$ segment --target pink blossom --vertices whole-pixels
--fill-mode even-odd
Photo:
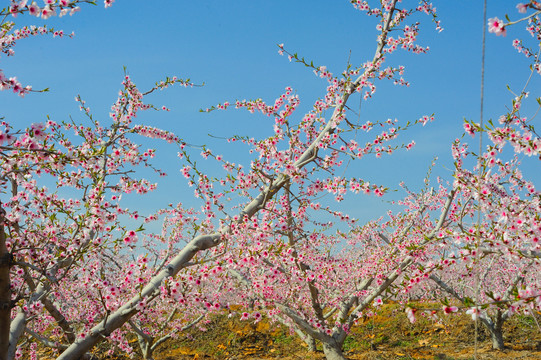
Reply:
[[[123,240],[125,244],[133,244],[137,243],[138,239],[137,235],[135,231],[131,231],[127,233]]]
[[[453,313],[458,311],[458,308],[455,306],[450,306],[452,307],[447,306],[443,306],[443,310],[445,314],[448,314]]]
[[[8,141],[8,134],[1,131],[0,132],[0,146],[4,144],[4,143]]]
[[[476,321],[479,316],[479,313],[480,309],[478,308],[471,308],[465,312],[470,315],[471,315],[473,320]]]
[[[141,311],[145,308],[146,304],[146,301],[144,300],[142,300],[137,303],[136,308],[137,310]]]
[[[46,136],[45,132],[43,130],[45,126],[41,123],[35,123],[31,125],[31,126],[34,137],[35,138],[39,140],[43,140]]]
[[[19,11],[21,11],[21,7],[22,9],[26,4],[26,0],[24,0],[20,2],[22,3],[12,3],[12,4],[9,8],[9,10],[13,17],[16,17]]]
[[[39,6],[34,2],[32,2],[32,4],[28,7],[29,11],[29,14],[33,16],[39,17],[41,12],[41,10]]]
[[[473,137],[474,137],[475,133],[475,129],[469,123],[465,122],[463,126],[465,131]]]
[[[506,30],[503,21],[496,17],[492,18],[491,17],[488,21],[489,28],[489,32],[495,33],[497,35],[506,35]]]
[[[52,16],[55,15],[55,10],[48,5],[46,7],[42,9],[41,16],[43,19],[47,19]]]
[[[520,3],[516,5],[516,7],[519,13],[526,13],[529,5],[528,4],[524,4]]]
[[[407,317],[412,324],[415,323],[416,319],[415,316],[415,312],[418,310],[408,307],[405,310]]]

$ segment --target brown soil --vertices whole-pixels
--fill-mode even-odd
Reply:
[[[415,324],[410,323],[398,305],[384,305],[376,316],[363,319],[354,328],[344,344],[344,355],[351,360],[429,359],[434,360],[474,359],[479,360],[541,360],[541,331],[533,317],[520,315],[512,317],[504,326],[504,339],[507,348],[503,351],[492,351],[490,337],[480,322],[477,331],[477,345],[475,341],[475,324],[469,316],[463,315],[442,316],[436,321],[420,316]],[[211,322],[204,324],[206,331],[192,329],[179,338],[162,344],[154,354],[154,360],[255,360],[272,359],[295,360],[305,359],[314,360],[325,360],[320,344],[317,352],[309,352],[304,344],[296,335],[277,323],[272,324],[264,319],[256,324],[236,319],[230,319],[225,315],[217,315]],[[114,360],[129,360],[127,356],[119,355],[111,356],[97,356],[101,359]],[[55,356],[45,349],[39,358],[52,360]],[[537,322],[541,321],[541,313],[536,313]],[[134,338],[132,346],[138,348],[137,342]],[[140,360],[142,356],[136,356],[134,360]]]
[[[468,359],[487,360],[492,359],[513,360],[518,359],[527,360],[541,359],[541,332],[532,317],[514,316],[505,325],[504,338],[507,349],[500,351],[491,350],[490,336],[479,322],[477,333],[477,351],[475,341],[475,324],[468,315],[444,316],[438,321],[421,318],[414,324],[410,323],[396,305],[387,305],[379,315],[362,320],[353,330],[344,347],[345,356],[350,360],[393,359],[432,359],[437,360]],[[271,324],[264,320],[256,324],[229,319],[225,316],[219,316],[206,325],[207,331],[191,330],[188,338],[172,341],[159,348],[155,355],[155,360],[180,360],[213,359],[235,360],[278,359],[290,360],[307,359],[314,360],[325,359],[320,347],[317,352],[309,352],[297,336],[278,324]],[[541,317],[537,314],[538,322]]]

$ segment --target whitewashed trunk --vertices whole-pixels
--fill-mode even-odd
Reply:
[[[334,341],[330,343],[323,343],[323,349],[326,359],[327,360],[346,360],[342,352],[341,346],[337,343]]]

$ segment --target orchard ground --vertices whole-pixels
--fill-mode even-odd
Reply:
[[[504,337],[507,348],[503,351],[492,350],[489,336],[480,323],[478,330],[478,349],[475,355],[475,325],[470,316],[462,315],[440,316],[438,320],[419,317],[415,324],[411,324],[398,304],[383,305],[382,310],[375,316],[362,319],[345,342],[344,348],[346,357],[351,360],[388,359],[432,359],[437,360],[468,359],[487,360],[492,359],[513,360],[517,359],[528,360],[541,359],[541,332],[535,323],[541,321],[541,313],[535,313],[535,317],[520,315],[512,317],[504,326]],[[283,326],[271,324],[265,319],[257,323],[238,320],[238,317],[229,318],[226,314],[213,317],[213,321],[202,325],[207,331],[195,329],[181,335],[179,339],[167,342],[160,347],[155,354],[154,360],[233,359],[237,360],[278,359],[290,360],[305,359],[319,360],[325,357],[319,346],[316,353],[307,351],[305,344],[296,336]],[[118,360],[126,360],[130,358],[121,356],[101,356],[97,352],[99,359]],[[137,347],[135,338],[132,346]],[[139,354],[135,359],[141,359]]]

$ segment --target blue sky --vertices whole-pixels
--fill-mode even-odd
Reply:
[[[0,115],[16,127],[24,127],[34,122],[44,121],[47,114],[55,121],[67,120],[70,115],[76,120],[84,120],[73,98],[80,93],[95,116],[105,122],[122,80],[124,65],[140,89],[148,88],[156,81],[173,74],[206,85],[199,88],[171,88],[150,97],[152,104],[169,106],[172,112],[147,114],[141,121],[172,131],[193,144],[205,144],[230,158],[246,159],[242,148],[227,148],[222,141],[211,138],[206,134],[225,136],[237,134],[260,137],[272,131],[272,119],[235,110],[205,114],[198,111],[224,101],[259,98],[272,102],[289,85],[299,94],[303,106],[297,113],[299,120],[316,98],[324,95],[326,82],[314,76],[311,70],[278,55],[276,43],[284,43],[287,49],[328,68],[337,75],[344,69],[348,59],[355,65],[371,59],[375,48],[376,20],[356,10],[346,0],[204,1],[164,0],[156,2],[137,0],[117,0],[111,8],[104,10],[102,2],[95,6],[84,6],[76,15],[44,20],[23,15],[15,19],[17,24],[44,24],[76,34],[73,39],[44,36],[18,41],[14,58],[0,57],[0,66],[7,76],[16,76],[25,85],[30,84],[36,89],[49,87],[52,91],[41,94],[30,94],[22,99],[7,91],[0,92]],[[429,17],[422,17],[420,44],[430,46],[431,51],[425,56],[396,51],[389,59],[389,64],[406,66],[405,78],[412,84],[408,89],[380,81],[375,97],[362,105],[362,121],[397,118],[404,123],[435,112],[436,122],[404,134],[403,141],[416,140],[417,148],[378,161],[362,160],[352,175],[393,188],[403,179],[413,189],[421,188],[423,178],[432,159],[439,156],[434,173],[450,180],[453,166],[450,154],[450,145],[453,139],[461,135],[463,118],[479,119],[482,18],[482,2],[466,0],[435,1],[444,31],[437,34]],[[507,84],[518,91],[529,76],[526,59],[512,48],[511,43],[516,37],[527,38],[523,24],[509,29],[506,38],[487,33],[485,113],[487,119],[503,115],[512,97],[506,88]],[[151,207],[173,201],[190,202],[191,192],[182,185],[175,162],[176,148],[159,146],[158,153],[171,176],[161,183],[161,190],[144,201]],[[346,208],[355,209],[356,216],[369,219],[386,206],[381,199],[362,197],[346,201]],[[519,17],[514,1],[496,0],[488,3],[488,17],[509,15],[513,20]],[[541,77],[535,74],[529,88],[532,96],[540,96]],[[539,169],[538,161],[526,162],[525,173],[534,176]],[[526,108],[525,116],[532,114],[536,107]]]

